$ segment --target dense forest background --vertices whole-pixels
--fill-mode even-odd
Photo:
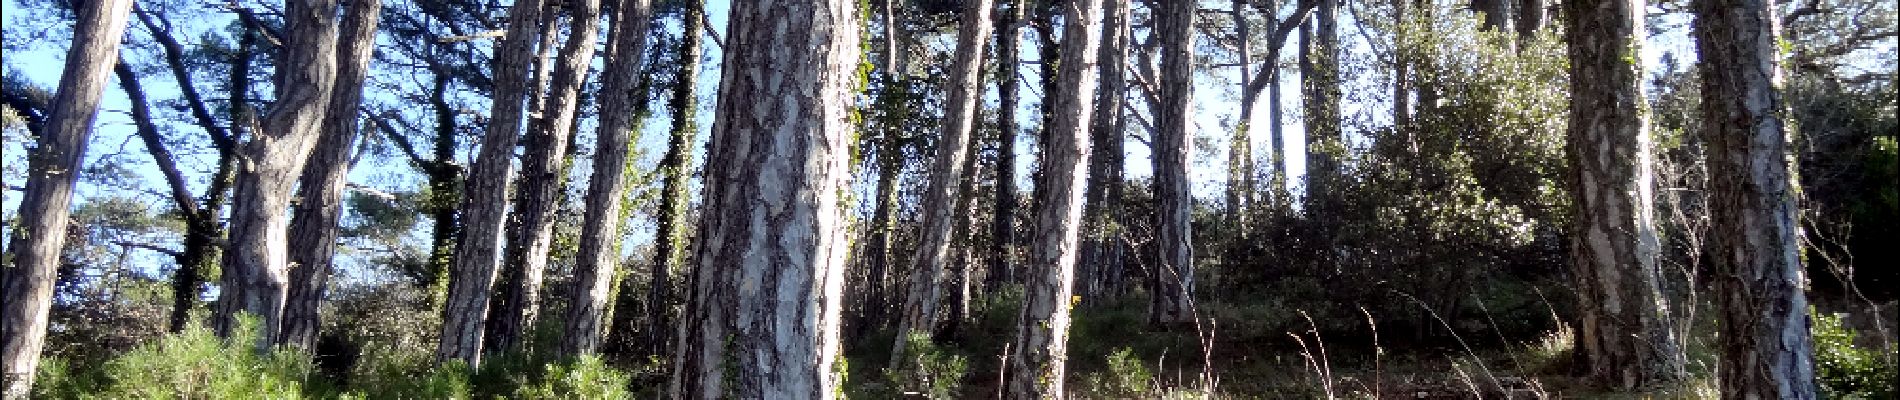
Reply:
[[[6,0],[4,14],[4,217],[7,222],[7,398],[623,398],[642,397],[1215,398],[1722,397],[1747,392],[1718,367],[1747,346],[1723,337],[1756,298],[1789,309],[1814,389],[1827,398],[1894,398],[1900,278],[1900,78],[1896,78],[1897,5],[1875,0],[1714,1],[1444,0],[876,0],[854,1],[550,0],[140,1],[105,21],[128,0]],[[1739,209],[1725,197],[1761,186],[1726,183],[1742,164],[1719,164],[1736,130],[1710,124],[1711,99],[1772,98],[1776,152],[1753,155],[1785,169],[1790,290],[1761,289],[1740,277],[1729,246],[1765,249],[1723,227]],[[1761,59],[1710,63],[1716,11],[1758,7],[1773,41]],[[27,297],[24,246],[51,208],[67,210],[45,298]],[[82,47],[97,49],[96,121],[59,107]],[[43,351],[16,359],[16,317],[43,301]],[[36,209],[30,182],[66,174],[71,205]],[[1748,65],[1772,65],[1774,85],[1712,85]],[[755,258],[733,242],[749,236],[811,245]],[[43,154],[76,154],[76,170],[41,169]],[[1608,232],[1635,250],[1592,244],[1603,221]],[[1598,205],[1598,193],[1622,193],[1626,208]]]

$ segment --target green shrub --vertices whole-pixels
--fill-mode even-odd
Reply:
[[[1850,398],[1887,399],[1896,397],[1896,390],[1893,384],[1896,378],[1895,354],[1856,347],[1853,342],[1858,334],[1844,326],[1840,316],[1815,312],[1811,310],[1814,320],[1811,330],[1814,338],[1816,372],[1821,391],[1828,398]]]
[[[957,398],[961,388],[962,382],[968,371],[969,364],[967,358],[935,343],[927,334],[913,334],[908,337],[908,350],[904,360],[899,364],[897,369],[884,371],[891,387],[898,388],[905,393],[917,393],[933,399]]]
[[[1127,348],[1120,348],[1106,357],[1107,369],[1104,373],[1089,374],[1086,379],[1096,397],[1109,398],[1136,398],[1147,397],[1154,378],[1152,373],[1135,354],[1134,350]]]
[[[468,370],[465,365],[455,361],[436,368],[431,355],[416,351],[403,351],[380,346],[364,352],[351,377],[351,397],[366,398],[431,399],[471,399],[471,387]]]
[[[626,372],[610,367],[599,358],[592,356],[585,356],[569,362],[547,364],[543,372],[535,384],[517,387],[512,397],[519,399],[625,399],[634,398],[629,389],[630,375]]]
[[[256,325],[247,319],[236,330],[239,334],[227,341],[196,325],[179,334],[167,335],[153,342],[142,345],[83,373],[70,373],[64,362],[52,361],[43,369],[38,398],[130,398],[153,399],[192,398],[239,398],[284,399],[322,396],[327,391],[323,382],[312,380],[315,368],[307,355],[292,351],[257,352],[251,346]]]

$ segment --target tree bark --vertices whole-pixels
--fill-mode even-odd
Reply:
[[[999,101],[997,127],[999,134],[996,166],[994,215],[991,224],[991,263],[988,269],[985,286],[991,291],[1000,290],[1003,284],[1016,281],[1010,276],[1014,261],[1015,213],[1018,206],[1016,179],[1016,150],[1019,130],[1016,113],[1020,100],[1020,90],[1018,76],[1022,23],[1028,0],[1007,0],[1009,5],[1000,18],[1001,27],[997,42],[996,69]]]
[[[29,171],[18,213],[21,222],[11,236],[7,267],[0,271],[0,287],[4,287],[4,306],[0,306],[0,363],[5,367],[0,397],[10,400],[26,398],[32,387],[44,342],[55,280],[69,224],[70,204],[103,89],[116,61],[132,1],[128,0],[90,1],[76,10],[77,20],[59,84],[38,137],[37,144],[28,155]]]
[[[506,307],[490,318],[497,352],[518,347],[521,339],[534,325],[539,314],[541,288],[554,238],[555,212],[567,180],[569,143],[582,89],[593,61],[600,22],[600,0],[569,0],[569,35],[558,54],[546,104],[540,115],[531,117],[522,165],[523,171],[518,186],[512,244],[520,247],[509,248],[504,268],[514,269],[515,279],[508,281],[504,292]]]
[[[520,135],[525,95],[528,90],[529,65],[533,57],[533,42],[543,7],[542,0],[520,0],[513,5],[507,16],[508,31],[494,49],[494,85],[491,117],[485,129],[481,147],[463,188],[463,196],[459,209],[462,222],[451,268],[436,358],[438,362],[459,359],[471,367],[479,366],[481,360],[485,321],[501,253],[502,227],[507,206],[507,184],[514,172],[512,158]]]
[[[899,368],[903,362],[909,337],[913,332],[927,334],[935,330],[946,265],[950,261],[951,241],[955,221],[961,217],[953,213],[963,201],[962,182],[973,129],[973,117],[979,109],[978,99],[982,94],[981,70],[986,42],[990,36],[992,4],[987,0],[971,0],[964,4],[953,63],[946,84],[948,88],[944,114],[936,143],[936,154],[921,207],[922,228],[917,246],[912,258],[910,286],[902,311],[892,354],[892,368]]]
[[[1098,13],[1102,7],[1102,0],[1072,0],[1058,6],[1065,14],[1060,73],[1049,94],[1054,114],[1047,141],[1043,143],[1042,172],[1035,207],[1035,233],[1026,274],[1024,299],[1013,347],[1018,353],[1009,359],[1007,387],[1010,399],[1064,398],[1065,365],[1075,262],[1078,257],[1083,188],[1086,181],[1090,150],[1088,123],[1094,110],[1096,60],[1100,35]]]
[[[1712,268],[1722,323],[1719,329],[1721,356],[1718,379],[1723,398],[1816,399],[1812,341],[1809,330],[1804,270],[1798,254],[1795,196],[1788,131],[1781,117],[1786,111],[1779,92],[1781,81],[1775,8],[1771,0],[1696,0],[1693,5],[1702,84],[1703,129],[1710,180]]]
[[[1231,231],[1235,236],[1233,243],[1225,257],[1230,264],[1245,248],[1250,231],[1246,213],[1255,191],[1253,156],[1253,147],[1251,140],[1252,117],[1258,94],[1253,98],[1243,99],[1236,125],[1229,140],[1227,189],[1226,198],[1226,222],[1235,228]],[[1262,78],[1251,73],[1254,55],[1251,46],[1250,23],[1245,12],[1247,0],[1232,0],[1228,14],[1235,27],[1236,42],[1235,49],[1240,71],[1239,85],[1245,98],[1245,88],[1250,86],[1252,80]]]
[[[613,276],[621,260],[618,243],[621,238],[622,203],[626,188],[633,138],[640,113],[636,112],[638,102],[644,100],[636,96],[651,22],[652,8],[650,0],[621,0],[616,10],[613,44],[602,72],[601,112],[596,151],[592,166],[593,172],[587,194],[578,257],[568,311],[558,355],[586,355],[595,353],[599,348]]]
[[[285,8],[286,36],[279,55],[275,80],[276,100],[240,151],[241,168],[236,179],[229,246],[226,254],[215,327],[222,335],[232,336],[240,313],[249,313],[258,318],[257,348],[268,349],[280,334],[289,289],[288,209],[296,190],[297,179],[323,131],[322,122],[337,76],[336,34],[339,26],[335,0],[288,2]]]
[[[1518,6],[1516,24],[1520,49],[1535,38],[1536,32],[1543,29],[1547,19],[1546,0],[1518,0]]]
[[[668,105],[672,113],[671,132],[667,150],[658,166],[663,177],[660,205],[661,214],[656,221],[656,248],[651,272],[652,278],[648,296],[646,349],[654,356],[669,356],[670,322],[672,299],[672,274],[679,264],[686,244],[682,228],[688,223],[686,206],[690,201],[689,184],[693,146],[698,130],[696,115],[698,107],[696,92],[702,53],[701,35],[696,33],[705,29],[703,20],[704,0],[689,0],[682,18],[683,32],[696,32],[683,37],[679,46],[680,62],[675,73],[673,93]]]
[[[1473,0],[1471,4],[1472,11],[1481,14],[1481,28],[1488,30],[1505,31],[1509,29],[1510,5],[1509,0]]]
[[[694,245],[692,296],[678,333],[670,393],[671,398],[832,398],[840,395],[839,324],[847,244],[841,201],[849,174],[852,100],[860,57],[860,11],[855,0],[832,0],[821,2],[733,2],[724,65],[708,159],[723,161],[707,165],[705,207]]]
[[[1156,113],[1156,131],[1154,149],[1157,212],[1156,217],[1157,264],[1151,277],[1153,295],[1149,310],[1149,322],[1158,327],[1192,321],[1191,298],[1194,282],[1191,212],[1193,198],[1188,180],[1188,164],[1191,159],[1190,139],[1192,135],[1193,57],[1193,23],[1196,10],[1195,2],[1186,1],[1163,4],[1156,17],[1162,62],[1159,80],[1160,103]]]
[[[1572,94],[1567,144],[1575,225],[1570,233],[1573,268],[1582,314],[1580,344],[1586,356],[1590,379],[1601,385],[1627,390],[1679,381],[1686,376],[1681,348],[1670,328],[1669,311],[1660,290],[1657,260],[1659,248],[1654,212],[1653,149],[1641,87],[1642,67],[1633,62],[1644,37],[1642,0],[1567,3],[1566,13]]]
[[[381,0],[354,0],[347,7],[339,30],[336,79],[323,118],[323,133],[303,172],[290,228],[291,281],[282,332],[277,342],[314,352],[320,327],[319,308],[334,266],[333,259],[339,234],[343,189],[350,166],[349,159],[359,134],[359,112],[364,84],[374,49],[374,41],[381,12]]]

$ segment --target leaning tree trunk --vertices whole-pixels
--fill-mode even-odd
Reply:
[[[323,131],[322,122],[337,76],[336,34],[339,26],[335,0],[288,1],[284,12],[287,25],[276,74],[276,100],[240,151],[241,169],[236,180],[229,243],[225,258],[215,327],[222,335],[233,336],[239,314],[248,313],[258,318],[257,348],[269,348],[280,334],[290,279],[288,245],[289,208],[296,190],[298,178]]]
[[[290,259],[293,265],[283,328],[278,342],[307,350],[314,350],[320,326],[318,309],[334,266],[333,258],[339,233],[343,188],[350,165],[349,159],[359,134],[358,114],[381,9],[381,0],[355,0],[346,9],[339,33],[335,85],[323,115],[323,133],[303,172],[290,228]]]
[[[1719,383],[1723,398],[1816,399],[1812,341],[1807,322],[1809,307],[1804,294],[1804,270],[1798,254],[1795,195],[1787,130],[1781,117],[1786,112],[1781,99],[1775,7],[1771,0],[1697,0],[1693,4],[1702,82],[1703,124],[1710,181],[1712,269],[1721,317]]]
[[[507,32],[494,50],[494,89],[491,117],[485,129],[481,147],[463,187],[463,196],[459,209],[463,223],[451,267],[439,341],[435,356],[438,361],[458,359],[472,367],[480,364],[485,321],[501,252],[502,229],[505,217],[507,185],[513,173],[513,157],[519,137],[525,93],[528,89],[529,64],[533,56],[533,44],[543,6],[542,0],[522,0],[515,3],[507,15]]]
[[[494,351],[505,351],[518,346],[520,340],[535,323],[538,316],[543,279],[554,239],[553,230],[556,210],[566,182],[568,147],[581,90],[594,57],[599,22],[600,0],[579,0],[569,2],[569,35],[558,54],[546,104],[538,118],[531,120],[522,166],[523,172],[517,189],[516,218],[511,228],[514,238],[510,242],[520,247],[507,249],[505,268],[514,269],[514,279],[506,282],[505,305],[489,322],[494,328]]]
[[[1570,235],[1573,270],[1582,314],[1580,341],[1588,363],[1589,377],[1599,384],[1625,390],[1677,381],[1685,377],[1683,353],[1673,333],[1658,282],[1658,240],[1653,207],[1653,142],[1648,130],[1641,88],[1642,68],[1627,55],[1637,50],[1643,37],[1643,0],[1565,3],[1572,92],[1567,151],[1570,164],[1574,225]]]
[[[1054,102],[1050,110],[1055,113],[1043,151],[1039,196],[1034,202],[1035,234],[1026,270],[1024,299],[1013,347],[1018,352],[1009,359],[1007,388],[1010,397],[1015,399],[1064,398],[1065,366],[1074,269],[1078,254],[1083,189],[1090,152],[1088,123],[1094,110],[1096,54],[1100,35],[1099,20],[1092,18],[1102,8],[1102,0],[1073,0],[1061,6],[1065,13],[1060,72],[1049,96]]]
[[[47,118],[38,133],[39,140],[28,156],[29,172],[18,214],[21,220],[8,245],[8,264],[0,274],[4,315],[0,317],[0,363],[4,363],[3,399],[25,399],[32,387],[45,337],[54,284],[69,223],[71,199],[101,95],[115,63],[132,0],[108,0],[87,3],[76,10],[78,17],[60,81]]]
[[[1161,75],[1159,79],[1160,104],[1156,114],[1156,126],[1154,161],[1157,207],[1156,214],[1158,262],[1151,277],[1154,290],[1149,311],[1149,322],[1157,327],[1187,322],[1193,318],[1191,307],[1194,276],[1191,222],[1192,195],[1188,180],[1188,164],[1191,159],[1189,141],[1192,125],[1193,60],[1192,27],[1196,6],[1192,1],[1168,2],[1158,11],[1157,23],[1162,59]]]
[[[615,10],[612,44],[602,72],[601,111],[596,150],[586,200],[578,257],[568,310],[558,354],[571,355],[593,354],[598,350],[603,333],[601,328],[613,279],[621,258],[618,243],[621,237],[621,212],[631,154],[631,146],[638,119],[636,89],[640,81],[652,10],[650,0],[621,0]]]
[[[687,223],[686,210],[691,194],[688,190],[693,147],[698,128],[696,120],[697,102],[696,92],[702,49],[700,32],[703,28],[704,0],[691,0],[686,5],[682,18],[683,32],[693,32],[682,37],[679,46],[680,59],[675,75],[673,92],[668,104],[672,117],[668,147],[658,167],[663,176],[660,210],[656,223],[656,244],[647,301],[647,334],[644,345],[651,355],[664,357],[669,354],[670,328],[672,273],[680,261],[685,242],[682,227]]]
[[[978,99],[982,94],[981,71],[985,43],[990,35],[992,6],[989,0],[966,1],[958,33],[957,47],[947,84],[948,89],[943,120],[936,143],[936,154],[921,208],[923,224],[919,242],[912,258],[910,288],[903,307],[892,355],[892,367],[899,367],[903,362],[909,336],[914,332],[924,334],[934,331],[946,265],[950,260],[951,240],[954,226],[960,217],[953,211],[962,201],[961,183],[973,129],[973,116],[979,110]]]
[[[1018,204],[1016,182],[1016,148],[1019,129],[1016,113],[1020,99],[1018,73],[1022,23],[1028,0],[1009,0],[1008,8],[1000,18],[1001,28],[997,39],[996,69],[999,101],[997,123],[998,139],[994,203],[990,231],[990,257],[985,286],[989,291],[1000,290],[1003,283],[1014,282],[1010,274],[1014,261],[1015,214]]]
[[[860,16],[856,1],[832,0],[823,2],[735,2],[731,10],[725,61],[708,159],[722,161],[706,166],[705,206],[696,237],[691,301],[678,331],[670,390],[671,398],[831,398],[840,395],[839,324],[847,244],[841,201],[849,174],[852,102],[860,53]]]

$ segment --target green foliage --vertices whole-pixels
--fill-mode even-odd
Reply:
[[[598,357],[585,356],[568,362],[546,364],[538,380],[532,384],[519,386],[515,389],[513,397],[523,399],[626,399],[635,397],[628,391],[630,377],[628,373],[608,366]]]
[[[179,334],[169,335],[106,362],[102,366],[81,372],[68,371],[65,362],[54,362],[41,369],[43,380],[36,387],[36,397],[48,398],[159,399],[184,398],[245,398],[282,399],[320,396],[327,392],[327,384],[312,379],[315,368],[307,355],[285,350],[260,353],[249,346],[254,342],[255,323],[247,318],[235,331],[241,333],[227,341],[196,325]]]
[[[1155,377],[1131,348],[1121,348],[1105,356],[1107,369],[1099,373],[1088,374],[1085,379],[1093,395],[1105,398],[1135,398],[1148,397]]]
[[[1812,334],[1814,341],[1814,360],[1821,391],[1827,398],[1848,398],[1871,399],[1894,398],[1897,389],[1893,386],[1897,376],[1896,355],[1890,351],[1882,351],[1857,347],[1854,343],[1857,333],[1844,326],[1840,316],[1814,312],[1810,309],[1813,316]]]
[[[471,387],[468,369],[457,360],[439,367],[434,366],[432,357],[426,352],[393,348],[377,348],[366,351],[353,372],[349,382],[351,389],[350,396],[364,398],[441,399],[470,399]]]
[[[936,343],[926,334],[914,334],[905,339],[909,342],[908,353],[897,369],[885,371],[885,377],[893,388],[900,390],[904,394],[916,393],[932,399],[957,398],[969,369],[968,358]]]

